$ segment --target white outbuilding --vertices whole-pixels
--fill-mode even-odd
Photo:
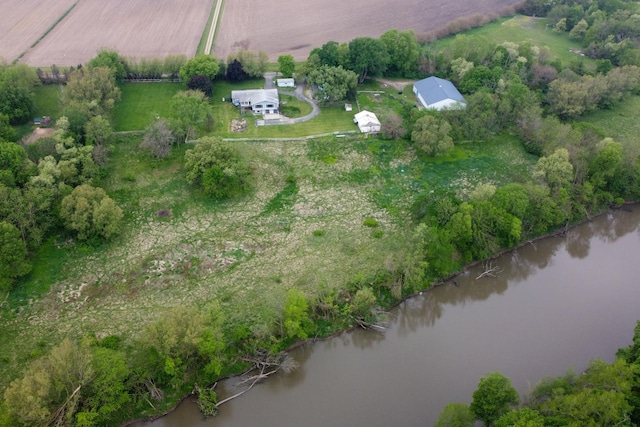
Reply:
[[[354,123],[356,123],[362,133],[378,133],[381,128],[381,124],[375,114],[366,110],[364,110],[354,115]]]
[[[276,80],[278,88],[279,87],[295,87],[295,80],[292,78],[280,78]]]

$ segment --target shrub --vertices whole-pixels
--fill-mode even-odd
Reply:
[[[373,218],[369,217],[365,219],[363,223],[364,226],[374,228],[378,226],[379,225],[377,220]]]

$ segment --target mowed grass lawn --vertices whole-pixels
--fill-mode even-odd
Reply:
[[[120,85],[122,96],[121,101],[117,102],[112,114],[116,131],[124,131],[143,130],[155,119],[156,115],[165,118],[170,116],[171,109],[170,105],[172,97],[179,91],[185,89],[182,83],[167,82],[155,83],[131,83],[125,82]]]
[[[484,38],[498,44],[505,42],[521,43],[528,42],[535,46],[549,48],[552,54],[552,58],[557,58],[565,65],[574,61],[583,61],[587,66],[596,63],[591,59],[572,52],[572,50],[579,50],[583,47],[576,41],[569,38],[568,33],[555,33],[547,18],[537,18],[518,15],[511,18],[501,19],[478,28],[461,33],[473,40],[479,38]],[[456,37],[452,36],[435,41],[432,45],[438,50],[446,50]]]
[[[232,84],[226,81],[214,81],[214,93],[211,99],[215,124],[210,134],[228,138],[245,138],[252,139],[301,137],[326,133],[356,131],[357,127],[353,124],[353,113],[344,111],[343,103],[337,106],[321,106],[321,115],[309,121],[294,125],[256,126],[256,121],[263,118],[249,113],[241,114],[238,108],[230,104],[231,90],[256,89],[264,87],[264,80],[260,79]],[[167,117],[171,116],[171,99],[178,91],[186,89],[182,83],[125,83],[121,85],[122,97],[114,109],[113,116],[116,131],[132,131],[143,130],[153,121],[156,116]],[[249,123],[245,132],[231,132],[231,120],[244,118]],[[295,99],[287,100],[288,96],[283,96],[281,100],[286,100],[299,108],[301,112],[297,117],[308,113],[312,110],[309,105]]]

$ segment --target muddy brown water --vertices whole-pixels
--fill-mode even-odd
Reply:
[[[192,400],[185,400],[174,413],[153,422],[141,423],[137,427],[156,427],[337,426],[432,426],[445,405],[450,402],[469,402],[482,374],[498,370],[512,379],[514,385],[523,396],[542,377],[562,375],[567,369],[583,370],[593,358],[613,361],[617,348],[630,345],[636,320],[640,319],[640,206],[636,205],[597,218],[570,231],[566,237],[552,237],[525,246],[494,261],[502,271],[497,277],[476,280],[483,267],[470,269],[456,278],[458,286],[449,283],[406,301],[391,312],[389,328],[385,334],[358,330],[296,349],[293,354],[301,366],[294,374],[274,376],[240,397],[222,406],[217,417],[204,420]],[[218,393],[221,398],[241,390],[230,380],[219,385]]]

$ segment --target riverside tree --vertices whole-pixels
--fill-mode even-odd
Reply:
[[[481,378],[479,382],[478,387],[473,394],[473,399],[470,405],[470,409],[475,415],[479,419],[487,426],[491,426],[503,415],[509,411],[512,406],[518,404],[519,400],[518,393],[511,384],[511,380],[503,375],[499,372],[492,372]]]

